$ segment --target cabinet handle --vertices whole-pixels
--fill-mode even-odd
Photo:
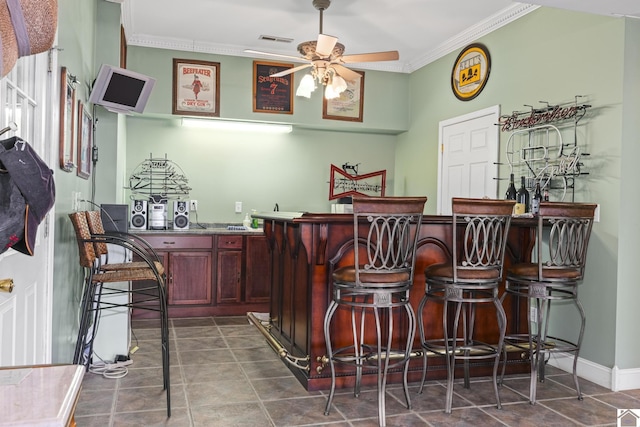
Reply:
[[[169,241],[171,242],[165,241],[163,241],[163,244],[170,245],[176,244],[175,243],[175,241]]]

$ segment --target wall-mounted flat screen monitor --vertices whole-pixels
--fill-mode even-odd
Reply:
[[[133,112],[142,113],[147,103],[152,90],[156,81],[154,78],[122,68],[103,64],[100,69],[93,86],[89,100],[91,103],[103,106],[109,110],[118,113],[125,113]]]

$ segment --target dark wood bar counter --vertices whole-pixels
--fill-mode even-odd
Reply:
[[[353,216],[348,214],[309,214],[275,212],[253,214],[263,220],[272,264],[271,279],[270,325],[268,329],[271,337],[291,359],[301,360],[302,369],[290,364],[290,369],[308,390],[328,389],[330,385],[330,371],[324,360],[326,353],[323,329],[323,318],[331,297],[331,279],[334,269],[353,263]],[[415,276],[410,298],[412,306],[416,311],[425,290],[424,269],[429,265],[450,260],[452,244],[451,216],[424,216],[419,236]],[[516,261],[527,260],[531,257],[535,220],[517,218],[512,221],[505,260],[508,265]],[[507,314],[507,333],[527,332],[526,302],[507,299],[504,306]],[[478,309],[476,320],[476,337],[487,342],[497,342],[498,334],[494,311],[486,311],[484,307]],[[427,338],[442,338],[442,304],[427,305],[423,314]],[[414,351],[416,355],[410,362],[409,381],[419,381],[422,374],[421,340],[416,336]],[[528,371],[529,363],[520,352],[509,352],[507,373]],[[446,370],[441,357],[429,356],[429,379],[446,378]],[[344,370],[337,370],[337,387],[353,386],[354,373]],[[351,329],[347,326],[342,330],[332,330],[338,342],[350,343]],[[472,365],[471,375],[477,376],[490,374],[489,364]],[[348,312],[336,313],[335,325],[349,325]],[[401,372],[389,374],[389,382],[401,382]],[[375,375],[366,375],[366,368],[363,384],[375,384]],[[400,317],[395,326],[400,330],[407,329]],[[496,310],[492,306],[486,310]]]

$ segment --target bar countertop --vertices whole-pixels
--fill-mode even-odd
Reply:
[[[8,425],[15,426],[44,426],[53,427],[70,425],[81,386],[82,379],[84,375],[84,367],[79,365],[45,365],[41,366],[29,366],[0,369],[0,392],[4,398],[0,409],[0,426]]]
[[[201,235],[225,235],[229,234],[240,235],[260,235],[264,231],[262,227],[256,228],[245,228],[240,225],[234,224],[219,224],[191,224],[189,229],[179,230],[170,228],[164,229],[147,229],[143,230],[129,229],[130,232],[140,236],[155,234],[166,234],[168,233],[178,235],[198,234]]]

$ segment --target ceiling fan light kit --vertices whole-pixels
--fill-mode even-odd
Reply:
[[[312,93],[316,88],[315,80],[311,74],[306,74],[302,79],[298,87],[296,92],[296,96],[300,96],[310,98]]]
[[[290,59],[305,62],[305,64],[271,75],[271,77],[281,77],[311,67],[311,72],[303,77],[295,95],[310,98],[311,94],[317,87],[316,82],[325,86],[325,99],[331,99],[336,98],[347,89],[347,81],[356,81],[361,75],[343,65],[364,62],[390,61],[399,59],[399,53],[395,51],[378,52],[350,55],[344,55],[345,46],[338,42],[338,38],[323,33],[323,12],[331,5],[331,0],[312,0],[312,5],[320,12],[318,40],[301,42],[297,47],[300,57],[250,50],[244,52]]]

